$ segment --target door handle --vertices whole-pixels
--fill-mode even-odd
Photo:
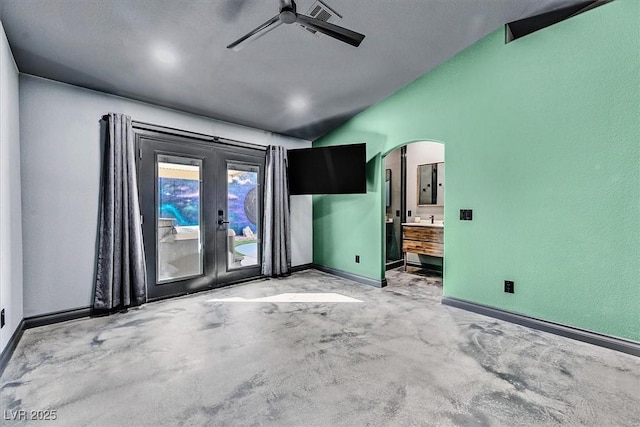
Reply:
[[[220,209],[217,213],[218,213],[218,219],[217,224],[220,226],[224,224],[228,224],[230,222],[226,220],[224,220],[224,211]]]

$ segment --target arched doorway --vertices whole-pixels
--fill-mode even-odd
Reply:
[[[425,277],[439,277],[441,285],[444,271],[444,217],[445,193],[444,160],[445,152],[443,143],[435,141],[421,140],[406,143],[384,154],[383,196],[384,200],[384,259],[387,282],[401,278],[411,280],[411,277],[403,277],[400,273],[405,271]],[[403,229],[406,235],[403,240]]]

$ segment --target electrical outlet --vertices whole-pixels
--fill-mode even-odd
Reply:
[[[471,221],[472,219],[472,210],[470,209],[461,209],[460,212],[460,220],[466,220]]]
[[[412,211],[410,210],[408,210],[408,212],[407,216],[410,217],[412,216]]]
[[[356,263],[360,263],[360,257],[359,255],[355,255],[355,261]]]
[[[4,327],[5,323],[5,309],[2,309],[0,312],[0,328]]]
[[[504,283],[504,292],[509,293],[514,293],[514,282],[512,281],[505,280]]]

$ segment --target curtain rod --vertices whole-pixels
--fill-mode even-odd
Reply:
[[[180,136],[184,136],[198,139],[210,142],[214,142],[226,145],[255,149],[266,151],[268,147],[263,145],[251,143],[243,141],[211,135],[174,128],[140,121],[132,120],[132,127],[137,129],[154,131],[163,133],[167,133]],[[102,119],[106,120],[109,115],[103,115]]]

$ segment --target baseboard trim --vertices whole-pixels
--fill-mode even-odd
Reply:
[[[56,312],[36,316],[32,316],[24,319],[24,328],[26,329],[53,324],[91,316],[91,307],[84,307],[75,309]]]
[[[378,280],[363,276],[351,273],[317,264],[313,264],[312,268],[340,277],[358,282],[364,284],[380,288],[386,287],[387,283],[386,279]]]
[[[640,343],[625,339],[606,335],[582,329],[547,321],[476,303],[451,297],[442,297],[441,304],[458,308],[501,320],[506,321],[557,335],[591,344],[640,357]]]
[[[21,321],[9,340],[5,348],[0,355],[0,376],[2,375],[18,344],[23,334],[25,327],[25,323],[23,319]]]
[[[314,268],[314,264],[312,263],[308,263],[306,264],[305,264],[294,266],[291,267],[291,272],[298,272]]]

